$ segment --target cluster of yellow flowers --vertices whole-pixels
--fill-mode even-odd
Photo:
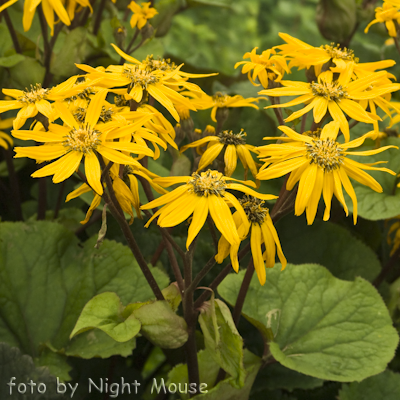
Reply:
[[[70,26],[75,17],[75,13],[86,7],[93,13],[93,11],[90,0],[69,0],[65,8],[65,1],[59,0],[24,0],[23,27],[25,31],[28,31],[31,27],[34,16],[37,8],[40,4],[42,5],[43,13],[52,35],[54,34],[55,14],[63,24]],[[132,28],[136,27],[140,30],[145,26],[148,20],[154,17],[158,12],[152,7],[150,2],[139,4],[132,0],[128,7],[133,13],[130,22]],[[19,0],[9,0],[0,7],[0,13],[17,2]],[[111,0],[114,4],[116,0]]]
[[[375,19],[369,23],[365,29],[365,33],[367,33],[372,25],[379,23],[384,23],[387,29],[390,36],[396,38],[397,36],[398,25],[400,21],[400,0],[384,0],[382,7],[377,7],[375,10]]]
[[[141,210],[154,210],[146,226],[156,219],[160,227],[173,227],[191,218],[186,245],[188,249],[210,215],[221,235],[215,260],[220,264],[229,254],[234,270],[239,270],[238,251],[241,243],[250,233],[250,245],[257,274],[261,284],[266,283],[265,267],[273,267],[276,252],[284,268],[286,264],[277,233],[265,201],[276,199],[274,195],[259,192],[260,180],[268,180],[287,175],[286,188],[289,192],[298,184],[294,214],[299,215],[305,212],[308,224],[314,223],[321,195],[326,205],[323,220],[329,220],[332,199],[335,195],[348,215],[348,210],[343,193],[343,187],[352,200],[354,224],[357,218],[357,199],[349,177],[381,193],[382,187],[365,170],[393,171],[354,161],[348,155],[364,156],[378,153],[394,146],[388,146],[366,151],[350,151],[362,145],[365,140],[379,138],[378,107],[391,118],[398,113],[398,107],[391,100],[391,93],[400,89],[386,69],[395,63],[391,60],[361,64],[351,50],[333,45],[325,45],[316,48],[286,34],[279,34],[286,43],[256,55],[257,47],[243,56],[247,60],[237,63],[253,85],[262,85],[261,95],[270,97],[274,109],[305,104],[304,108],[292,113],[284,122],[289,122],[301,117],[305,123],[308,112],[313,114],[311,130],[300,133],[283,124],[279,128],[284,134],[280,137],[265,137],[266,141],[279,139],[276,144],[254,146],[246,143],[247,135],[244,131],[222,130],[222,124],[230,107],[257,107],[258,98],[247,98],[220,93],[210,96],[188,79],[210,76],[183,72],[181,68],[170,61],[149,56],[140,62],[113,45],[115,50],[125,61],[122,65],[94,68],[87,65],[78,65],[86,74],[73,77],[50,89],[37,85],[25,90],[2,89],[4,94],[15,100],[0,100],[0,113],[19,108],[14,124],[13,136],[19,139],[37,141],[42,145],[15,148],[16,157],[29,157],[40,163],[54,161],[32,173],[34,177],[53,176],[53,182],[58,183],[78,172],[84,183],[67,197],[67,201],[91,190],[95,196],[83,224],[99,204],[107,185],[111,185],[121,208],[133,218],[135,209],[137,217],[142,218]],[[166,150],[168,145],[178,151],[176,133],[193,111],[211,109],[211,118],[218,126],[208,126],[203,132],[191,126],[191,133],[200,132],[203,136],[197,141],[194,135],[187,135],[190,141],[179,150],[196,149],[199,158],[191,176],[159,177],[147,168],[146,157],[157,159],[160,155],[160,147]],[[161,196],[145,205],[139,197],[138,185],[144,178]],[[350,139],[349,119],[372,124],[372,130],[360,137]],[[305,69],[308,82],[284,80],[292,68]],[[233,179],[238,157],[246,170],[245,181]],[[156,102],[166,110],[178,124],[174,127],[156,107]],[[283,105],[276,99],[282,96],[299,96]],[[35,117],[30,130],[21,130],[27,119]],[[135,17],[132,24],[143,27],[143,19]],[[247,169],[256,181],[247,180]],[[258,164],[253,158],[254,153],[264,164]],[[179,185],[171,191],[165,189],[173,185]],[[341,132],[345,142],[337,140]],[[237,192],[244,193],[243,197],[235,197]]]

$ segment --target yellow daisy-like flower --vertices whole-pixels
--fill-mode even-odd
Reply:
[[[33,18],[37,7],[41,4],[46,21],[49,26],[51,31],[52,37],[54,33],[54,23],[55,25],[54,12],[58,17],[65,25],[69,26],[71,23],[68,13],[64,7],[63,1],[59,0],[25,0],[24,5],[23,23],[24,31],[28,31],[31,27]]]
[[[318,82],[311,83],[292,81],[280,81],[284,87],[260,91],[259,94],[271,96],[300,96],[295,99],[287,103],[269,106],[265,108],[288,107],[303,103],[308,104],[304,108],[291,114],[285,121],[292,121],[312,110],[315,123],[319,123],[328,111],[334,121],[338,122],[343,133],[346,141],[350,139],[349,126],[345,114],[357,121],[373,124],[375,121],[380,119],[376,114],[368,113],[363,108],[358,102],[364,100],[372,99],[400,89],[400,84],[387,84],[379,86],[372,86],[386,76],[386,71],[382,71],[370,74],[360,79],[349,81],[350,77],[340,74],[337,80],[333,80],[333,74],[330,70],[318,75]]]
[[[3,93],[7,96],[13,97],[16,100],[0,100],[0,113],[16,109],[20,109],[15,119],[13,125],[14,129],[18,129],[23,126],[27,119],[35,117],[39,112],[48,118],[51,122],[53,121],[54,111],[49,100],[54,101],[60,99],[60,98],[64,92],[74,93],[72,89],[77,78],[76,76],[50,89],[42,88],[41,84],[31,85],[31,90],[25,89],[24,91],[15,89],[2,89]]]
[[[258,106],[252,103],[258,102],[260,100],[257,98],[249,98],[245,99],[240,95],[230,96],[221,92],[217,92],[212,96],[205,94],[198,95],[193,93],[184,92],[183,94],[188,95],[192,95],[191,101],[197,109],[205,110],[211,108],[212,108],[211,117],[214,122],[217,122],[216,118],[217,110],[227,108],[250,107],[258,109]]]
[[[242,71],[243,74],[248,73],[248,78],[254,86],[260,86],[254,81],[258,78],[263,87],[267,88],[269,84],[269,81],[278,82],[281,80],[285,72],[289,73],[290,71],[287,65],[286,60],[283,56],[275,54],[275,51],[270,49],[262,52],[260,56],[256,54],[257,46],[252,51],[244,54],[243,59],[250,58],[250,61],[243,61],[235,63],[235,68],[243,64]]]
[[[397,37],[397,31],[395,21],[400,24],[400,12],[398,6],[393,5],[388,2],[384,2],[382,7],[377,7],[375,10],[375,19],[368,24],[364,31],[366,33],[368,32],[369,28],[373,25],[377,23],[385,23],[388,32],[391,37]]]
[[[362,77],[379,69],[387,69],[395,64],[395,60],[382,60],[377,62],[365,63],[360,63],[358,58],[354,56],[354,51],[350,49],[341,47],[339,44],[322,45],[319,47],[312,46],[304,42],[285,33],[279,33],[279,36],[287,43],[274,47],[281,50],[281,54],[290,59],[289,67],[297,66],[300,69],[314,67],[314,71],[316,76],[320,74],[323,66],[329,63],[334,63],[329,69],[333,72],[341,73],[351,78],[354,72],[358,77]]]
[[[236,169],[237,163],[237,158],[239,157],[246,171],[249,168],[254,178],[257,173],[257,168],[250,152],[256,153],[254,146],[246,144],[245,138],[246,134],[243,130],[235,135],[232,131],[225,130],[219,133],[215,136],[208,136],[184,146],[181,148],[180,152],[183,152],[187,149],[193,147],[199,147],[208,142],[208,149],[202,154],[197,171],[203,170],[215,160],[225,147],[224,161],[225,165],[225,176],[230,177]]]
[[[156,9],[151,6],[151,2],[141,3],[141,7],[140,5],[133,0],[127,7],[133,12],[133,14],[130,20],[130,24],[132,28],[136,27],[140,30],[145,26],[148,20],[154,17],[158,13]]]
[[[330,216],[331,201],[334,194],[340,202],[348,216],[348,209],[343,196],[342,186],[351,198],[353,205],[353,218],[355,224],[357,219],[357,198],[349,177],[369,187],[377,192],[382,192],[382,186],[363,170],[371,170],[383,171],[395,175],[393,171],[386,168],[380,168],[374,167],[369,164],[362,164],[347,157],[348,155],[361,156],[373,155],[397,146],[387,146],[373,150],[353,152],[347,150],[360,146],[367,138],[371,137],[371,133],[366,134],[359,138],[343,144],[336,141],[340,125],[336,122],[331,122],[323,128],[319,139],[306,135],[300,135],[285,125],[278,128],[286,134],[288,138],[282,138],[286,143],[263,146],[258,148],[260,155],[266,163],[260,170],[257,179],[264,180],[277,178],[290,173],[286,186],[286,190],[292,190],[298,181],[299,186],[295,204],[295,215],[301,215],[305,210],[308,224],[312,224],[315,218],[320,198],[322,193],[326,207],[323,219],[328,220]]]
[[[110,88],[114,87],[127,86],[127,89],[115,90],[114,93],[123,94],[126,99],[132,99],[138,103],[142,101],[144,95],[148,93],[168,110],[178,123],[180,119],[174,104],[180,104],[192,110],[196,111],[196,109],[190,101],[175,90],[169,87],[172,84],[176,85],[179,90],[179,84],[184,86],[188,83],[184,79],[171,81],[172,78],[178,73],[179,67],[167,72],[159,70],[151,71],[147,70],[145,66],[140,63],[135,59],[125,53],[116,46],[112,45],[118,54],[123,58],[133,64],[124,63],[124,65],[111,65],[104,71],[85,65],[76,65],[80,68],[89,73],[89,77],[93,79],[101,78],[101,84]]]
[[[4,120],[0,120],[0,146],[6,149],[13,146],[13,142],[11,137],[5,132],[1,131],[4,129],[7,129],[13,126],[13,118],[9,118]]]
[[[123,152],[153,156],[155,154],[149,148],[128,142],[108,140],[107,133],[107,124],[97,125],[107,90],[101,90],[93,97],[88,108],[83,125],[78,122],[63,103],[56,103],[55,106],[65,126],[50,123],[48,132],[23,130],[14,130],[12,133],[14,137],[24,140],[33,140],[45,143],[41,146],[25,147],[15,147],[16,157],[27,157],[42,161],[58,160],[34,172],[31,177],[41,177],[53,175],[53,183],[59,183],[70,177],[78,168],[82,158],[84,158],[86,177],[91,188],[100,196],[103,192],[103,187],[100,180],[101,174],[100,164],[97,155],[99,153],[108,160],[122,164],[138,164],[136,160],[122,153]],[[127,127],[120,127],[121,136],[126,136]],[[113,131],[113,136],[118,138],[118,132]]]
[[[233,215],[234,220],[239,233],[242,237],[246,237],[251,228],[250,244],[255,268],[260,284],[264,285],[266,281],[266,275],[265,268],[272,268],[275,264],[275,255],[277,250],[279,259],[282,265],[282,270],[286,267],[287,261],[282,250],[278,235],[269,214],[269,209],[263,205],[264,201],[251,196],[245,196],[239,200],[251,225],[243,224],[240,216],[236,211]],[[232,245],[222,236],[219,241],[218,246],[218,253],[215,258],[218,263],[222,263],[229,253],[233,269],[237,272],[239,271],[238,253],[239,245]],[[265,252],[261,250],[263,242],[265,246]]]
[[[184,183],[169,193],[160,197],[141,207],[141,209],[149,209],[165,205],[155,213],[145,226],[148,227],[152,220],[158,217],[157,223],[162,227],[173,227],[183,222],[193,214],[192,220],[189,229],[186,243],[187,249],[203,227],[209,212],[217,228],[230,244],[240,244],[240,239],[230,208],[232,206],[237,210],[245,226],[249,225],[245,212],[239,202],[234,195],[227,190],[236,190],[264,200],[271,200],[277,198],[277,196],[261,194],[241,184],[242,183],[255,187],[254,183],[250,181],[240,181],[227,177],[217,171],[209,170],[200,174],[195,173],[191,176],[159,178],[153,181],[163,187],[179,183]],[[231,183],[227,181],[235,181],[241,183]]]

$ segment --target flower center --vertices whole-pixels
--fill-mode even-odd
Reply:
[[[235,145],[239,145],[247,143],[245,142],[247,141],[243,138],[247,135],[246,134],[243,129],[238,133],[234,135],[232,131],[230,131],[226,130],[219,133],[218,133],[217,137],[219,138],[220,142],[226,145],[232,144]]]
[[[310,131],[312,130],[306,131],[302,134],[313,138],[314,139],[319,139],[321,134],[322,130],[321,128],[318,128],[314,131]]]
[[[340,167],[343,163],[343,151],[334,140],[330,139],[320,140],[322,139],[317,139],[310,143],[306,143],[307,156],[310,160],[310,164],[316,164],[326,172],[329,172]]]
[[[96,91],[91,87],[86,87],[80,92],[73,96],[64,99],[69,103],[75,101],[79,99],[85,100],[89,101],[92,95],[96,94]],[[81,84],[83,83],[79,83],[74,86]]]
[[[329,82],[316,83],[318,82],[311,82],[310,87],[314,96],[324,97],[326,99],[330,101],[339,101],[344,98],[348,98],[348,93],[339,82],[335,81],[331,83]]]
[[[218,108],[219,107],[225,107],[227,102],[229,98],[229,96],[220,92],[216,92],[212,97]]]
[[[143,64],[146,66],[146,70],[150,72],[157,70],[162,71],[170,71],[176,68],[176,65],[169,59],[161,59],[163,58],[154,59],[154,55],[148,55],[144,61],[143,60]]]
[[[31,85],[31,91],[26,88],[22,95],[18,100],[23,103],[34,103],[40,100],[45,99],[46,99],[49,89],[46,89],[42,88],[41,84],[37,84],[34,86]]]
[[[64,146],[69,148],[72,150],[81,152],[85,154],[88,154],[94,151],[101,142],[100,138],[101,132],[97,130],[93,129],[87,125],[85,126],[80,126],[78,129],[74,128],[69,132],[65,139],[63,143]]]
[[[331,45],[324,45],[320,47],[325,50],[330,56],[332,59],[335,58],[349,61],[353,61],[358,62],[358,58],[354,58],[354,51],[350,49],[344,48],[342,49],[338,43],[335,47],[333,42]]]
[[[137,66],[132,66],[124,63],[123,75],[131,80],[131,85],[133,86],[140,85],[145,90],[149,84],[156,84],[160,79],[151,72],[141,69]]]
[[[117,107],[124,107],[129,105],[129,100],[127,100],[121,95],[116,95],[114,98],[114,102]]]
[[[224,192],[226,187],[226,183],[221,172],[216,171],[208,170],[200,174],[194,173],[192,175],[192,179],[188,181],[188,184],[192,185],[192,189],[191,187],[188,192],[192,192],[199,196],[203,196],[207,197],[210,195],[216,195],[221,196]]]
[[[248,220],[252,223],[256,223],[260,225],[264,222],[266,216],[269,212],[268,208],[263,206],[264,201],[248,195],[245,195],[243,198],[239,199],[239,201],[243,208],[247,216]]]

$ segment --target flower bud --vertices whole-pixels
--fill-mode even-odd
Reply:
[[[357,22],[357,11],[356,0],[320,0],[320,1],[317,7],[317,13],[316,18],[318,27],[323,37],[329,40],[331,40],[337,43],[342,43],[346,41],[353,31]]]

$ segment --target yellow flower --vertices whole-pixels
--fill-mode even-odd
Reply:
[[[61,0],[25,0],[24,5],[23,23],[24,31],[28,31],[30,29],[35,12],[39,4],[41,4],[46,21],[49,26],[51,31],[52,37],[54,33],[54,13],[56,13],[58,17],[64,24],[69,26],[71,24],[70,19],[66,10]]]
[[[263,51],[261,55],[256,55],[257,46],[252,51],[244,54],[243,59],[250,58],[250,61],[242,61],[235,64],[236,69],[239,65],[243,65],[242,70],[242,74],[248,73],[248,78],[254,86],[260,86],[254,81],[258,78],[263,87],[267,88],[270,81],[279,82],[282,78],[285,72],[288,73],[290,72],[287,66],[285,58],[280,55],[275,55],[275,50],[269,50]]]
[[[59,183],[70,177],[78,168],[83,157],[84,158],[86,177],[91,188],[100,196],[103,192],[103,187],[100,180],[101,170],[97,154],[98,152],[108,160],[122,164],[139,164],[136,160],[122,153],[126,152],[153,156],[153,151],[146,147],[128,142],[113,140],[121,136],[126,136],[127,127],[121,127],[116,131],[112,131],[113,139],[109,140],[107,136],[106,124],[98,125],[98,121],[107,91],[103,90],[98,92],[91,101],[86,114],[84,123],[80,125],[63,103],[55,103],[56,108],[65,126],[50,123],[48,132],[36,131],[14,130],[12,133],[14,137],[24,140],[33,140],[45,143],[41,146],[25,147],[15,147],[16,157],[27,157],[42,161],[58,160],[34,172],[31,177],[41,177],[53,175],[53,183]]]
[[[249,98],[245,99],[240,95],[230,96],[221,92],[217,92],[212,97],[204,93],[199,96],[199,95],[192,93],[184,92],[183,94],[192,96],[191,100],[194,105],[197,109],[205,110],[211,108],[212,108],[211,117],[214,122],[217,122],[216,118],[216,114],[218,109],[230,108],[243,107],[250,107],[258,109],[258,106],[252,103],[260,101],[258,98]]]
[[[245,139],[246,133],[242,131],[234,135],[232,131],[225,130],[219,133],[215,136],[208,136],[196,141],[182,147],[180,151],[183,152],[188,148],[201,146],[208,142],[208,148],[203,154],[200,160],[197,172],[204,169],[209,165],[217,158],[221,151],[225,148],[224,160],[225,166],[225,176],[230,177],[236,169],[237,163],[237,157],[239,157],[246,171],[250,168],[251,174],[255,177],[257,173],[257,168],[250,152],[254,152],[255,154],[254,146],[248,145]]]
[[[145,26],[148,20],[154,17],[158,13],[156,9],[151,6],[151,2],[141,3],[141,6],[134,1],[133,1],[127,6],[133,13],[133,14],[130,20],[130,24],[132,28],[136,27],[140,30]]]
[[[382,7],[377,7],[375,10],[375,19],[368,24],[364,31],[366,33],[368,32],[369,28],[373,25],[377,23],[385,23],[388,32],[391,37],[397,37],[397,31],[395,21],[398,23],[400,22],[400,13],[398,8],[389,2],[384,2]]]
[[[300,110],[291,114],[285,121],[291,121],[313,110],[314,122],[319,123],[328,111],[334,121],[338,122],[343,133],[346,141],[350,139],[349,126],[345,114],[357,121],[373,124],[375,121],[381,119],[375,114],[367,113],[357,101],[372,99],[400,89],[400,84],[388,84],[377,87],[371,86],[387,75],[386,71],[381,71],[376,73],[372,73],[360,79],[349,81],[350,77],[340,74],[337,80],[333,80],[333,74],[330,70],[318,75],[318,82],[311,83],[292,81],[280,81],[284,87],[260,91],[259,94],[271,96],[300,96],[295,99],[287,103],[270,106],[265,108],[288,107],[304,103],[308,105]]]
[[[35,117],[39,112],[48,118],[52,123],[54,116],[54,111],[49,100],[53,101],[58,100],[63,93],[71,92],[71,88],[72,88],[78,76],[75,76],[60,84],[50,89],[42,88],[41,84],[31,85],[31,90],[25,89],[24,91],[15,89],[2,89],[3,93],[7,96],[13,97],[16,100],[0,100],[0,113],[16,109],[20,109],[14,121],[14,129],[18,129],[23,126],[27,119],[30,118]]]
[[[89,78],[94,79],[101,78],[100,84],[110,88],[124,86],[128,86],[128,89],[118,90],[113,90],[120,95],[123,94],[126,99],[132,99],[138,103],[142,102],[143,96],[147,93],[150,95],[167,109],[175,119],[179,122],[180,118],[175,108],[174,104],[179,104],[185,106],[191,110],[197,111],[190,101],[175,90],[168,87],[174,84],[178,90],[180,85],[184,86],[188,84],[184,79],[171,81],[171,79],[178,73],[179,67],[167,72],[159,70],[152,71],[148,71],[145,66],[132,57],[123,52],[117,46],[113,45],[114,48],[119,55],[126,60],[133,64],[124,63],[124,65],[111,65],[104,71],[84,65],[78,65],[78,67],[89,73]]]
[[[186,244],[188,248],[203,226],[209,213],[217,228],[230,244],[240,244],[240,238],[230,210],[232,206],[237,210],[245,226],[249,225],[245,212],[236,197],[226,190],[237,190],[261,199],[268,200],[275,199],[276,196],[257,193],[253,190],[239,183],[229,183],[228,181],[240,182],[255,187],[254,183],[250,181],[239,181],[235,179],[223,176],[220,172],[209,170],[200,174],[195,173],[191,176],[159,178],[153,181],[163,187],[179,183],[184,183],[171,192],[141,207],[143,209],[150,209],[165,205],[155,213],[145,226],[148,227],[152,220],[158,217],[157,223],[162,227],[170,227],[178,225],[193,215],[189,230]]]
[[[362,77],[367,73],[371,73],[378,69],[383,69],[388,68],[394,65],[396,61],[390,60],[384,60],[376,62],[366,63],[359,63],[359,59],[354,55],[354,51],[347,48],[343,48],[338,44],[323,45],[319,47],[312,46],[304,42],[285,33],[279,33],[279,36],[287,43],[275,47],[281,50],[281,54],[290,59],[289,67],[295,66],[300,69],[314,67],[314,71],[316,76],[320,74],[324,65],[328,65],[333,62],[334,66],[330,66],[330,71],[335,72],[342,73],[351,78],[354,72],[357,76]]]
[[[13,118],[9,118],[4,120],[0,120],[0,146],[6,149],[7,149],[11,146],[13,146],[13,142],[11,138],[7,133],[2,131],[3,129],[7,129],[13,126]]]
[[[386,168],[380,168],[374,167],[369,164],[362,164],[347,157],[347,155],[362,156],[377,154],[389,148],[398,148],[394,146],[387,146],[373,150],[353,152],[347,150],[360,146],[367,137],[371,137],[371,133],[366,134],[359,138],[343,144],[336,141],[340,125],[336,122],[331,122],[323,128],[319,139],[305,135],[301,135],[286,126],[280,126],[279,129],[287,135],[285,143],[263,146],[258,148],[260,155],[266,163],[260,170],[257,178],[261,180],[273,179],[291,173],[286,185],[286,190],[292,190],[296,183],[300,181],[295,204],[295,215],[301,215],[306,209],[307,223],[312,224],[315,218],[320,198],[322,193],[326,207],[323,219],[328,220],[330,216],[331,200],[334,194],[340,202],[348,216],[348,209],[343,196],[342,186],[351,198],[353,205],[353,218],[355,224],[357,219],[357,198],[349,177],[369,187],[377,192],[382,192],[382,186],[363,170],[370,170],[385,171],[395,176],[394,172]]]
[[[243,208],[250,223],[250,225],[245,224],[244,225],[237,211],[233,216],[238,232],[241,237],[246,237],[251,227],[250,245],[255,268],[260,284],[264,285],[266,281],[266,275],[265,268],[272,268],[275,264],[276,249],[282,266],[282,271],[286,267],[287,261],[282,250],[278,235],[269,214],[269,209],[262,204],[265,202],[254,197],[246,195],[239,201]],[[239,269],[238,254],[239,245],[230,245],[228,241],[222,236],[219,241],[218,246],[218,253],[215,258],[218,263],[222,263],[225,258],[230,254],[232,266],[237,273]],[[263,253],[261,249],[263,242],[265,246],[265,250]]]
[[[78,6],[83,7],[89,7],[91,13],[93,13],[93,9],[91,3],[90,5],[90,0],[69,0],[67,4],[67,9],[68,15],[71,21],[74,19],[75,15],[75,10],[76,10]]]

